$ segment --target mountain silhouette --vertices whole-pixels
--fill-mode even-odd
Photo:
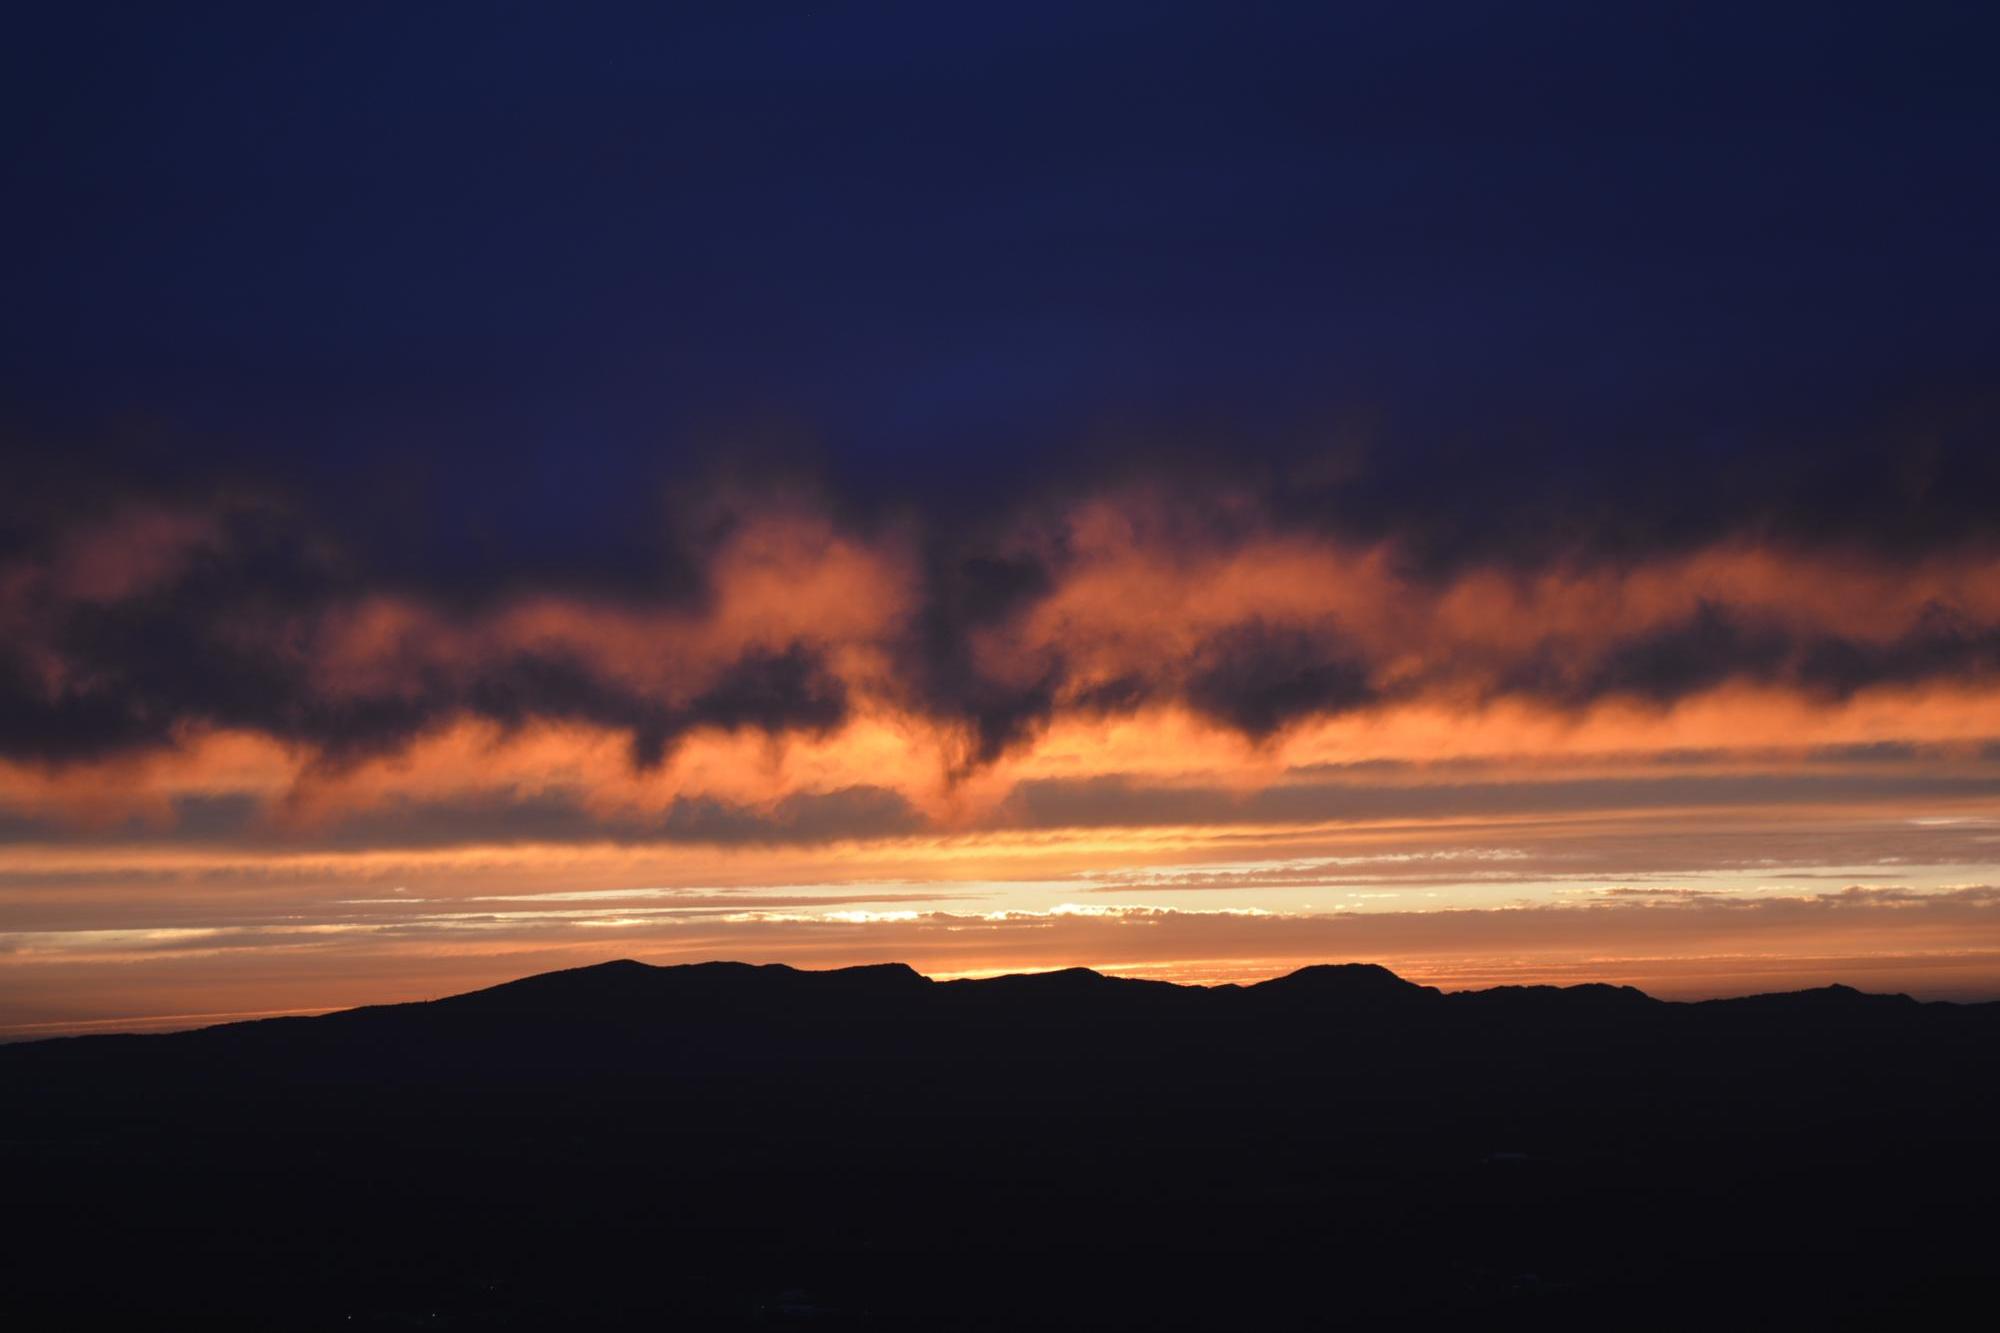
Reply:
[[[1345,1011],[1351,1013],[1403,1009],[1432,1002],[1442,997],[1437,989],[1410,983],[1384,967],[1367,964],[1315,965],[1246,988],[1248,995],[1266,1004],[1330,1012]]]
[[[1254,985],[1198,987],[1069,970],[938,982],[897,964],[820,971],[720,962],[662,968],[620,959],[439,999],[160,1035],[61,1038],[0,1048],[0,1148],[21,1241],[0,1253],[0,1288],[28,1327],[70,1326],[84,1318],[220,1327],[753,1327],[1324,1327],[1328,1322],[1668,1326],[1715,1317],[1866,1324],[1939,1318],[1987,1281],[2000,1095],[2000,1006],[1925,1003],[1841,987],[1687,1004],[1603,984],[1444,993],[1371,965],[1313,966]]]
[[[606,1018],[673,1010],[673,1006],[712,1005],[750,1009],[856,999],[905,996],[931,986],[930,980],[903,964],[885,964],[807,973],[778,963],[764,966],[722,961],[662,968],[627,959],[533,976],[432,1002],[425,1007],[453,1012],[496,1014],[593,1014]],[[410,1013],[411,1005],[352,1011],[371,1014]]]

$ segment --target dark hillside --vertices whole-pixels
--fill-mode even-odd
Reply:
[[[1678,1323],[1715,1312],[1860,1325],[1947,1310],[1989,1273],[2000,1095],[2000,1007],[1926,1004],[1838,989],[1687,1006],[1604,985],[1441,994],[1374,967],[1319,967],[1250,987],[1193,988],[1068,972],[936,984],[899,965],[816,973],[724,963],[664,969],[617,961],[436,1001],[158,1036],[63,1039],[0,1049],[0,1136],[20,1238],[5,1254],[7,1304],[41,1328],[92,1316],[222,1327],[722,1327],[797,1324],[894,1328],[1333,1326],[1354,1319],[1589,1327]]]

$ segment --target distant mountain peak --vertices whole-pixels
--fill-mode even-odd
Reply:
[[[1006,991],[1028,991],[1043,993],[1161,986],[1167,983],[1109,975],[1081,966],[1006,974],[985,978],[963,978],[950,984],[963,988],[982,988]]]
[[[1334,1002],[1346,1007],[1372,1007],[1387,1004],[1425,1003],[1442,997],[1437,988],[1416,984],[1375,963],[1316,964],[1245,988],[1247,994],[1267,1001],[1280,1000],[1291,1003]]]
[[[853,987],[896,989],[927,988],[934,984],[931,979],[901,961],[857,965],[817,972],[801,972],[796,969],[787,969],[799,976],[823,979],[823,983]]]
[[[1411,982],[1380,964],[1351,962],[1336,964],[1313,964],[1257,985],[1264,986],[1379,986],[1384,988],[1429,991],[1435,989]]]
[[[1833,983],[1825,986],[1786,992],[1769,993],[1700,1002],[1696,1007],[1711,1010],[1752,1008],[1759,1009],[1817,1010],[1837,1007],[1843,1009],[1875,1009],[1918,1006],[1920,1002],[1905,993],[1865,992],[1841,983]]]
[[[1455,1003],[1482,1012],[1580,1016],[1591,1014],[1613,1015],[1661,1008],[1662,1002],[1634,987],[1601,983],[1581,983],[1568,986],[1540,985],[1507,985],[1478,990],[1454,992],[1451,998]]]

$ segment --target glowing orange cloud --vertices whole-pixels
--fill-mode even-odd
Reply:
[[[606,809],[649,809],[693,795],[751,804],[866,783],[895,790],[937,818],[992,805],[1014,780],[1056,774],[1183,772],[1228,785],[1259,785],[1296,764],[1719,746],[1943,739],[1993,728],[2000,561],[1970,553],[1892,565],[1844,551],[1790,552],[1737,541],[1621,567],[1476,568],[1436,581],[1402,572],[1393,541],[1363,547],[1253,524],[1229,537],[1195,536],[1163,500],[1129,497],[1093,501],[999,543],[1000,555],[1041,571],[1042,586],[1014,606],[952,624],[944,650],[929,641],[938,612],[906,531],[857,535],[796,504],[743,518],[708,552],[704,595],[670,604],[526,591],[473,610],[449,610],[414,593],[354,593],[283,613],[217,621],[218,648],[285,673],[268,727],[191,708],[166,731],[185,762],[139,763],[124,753],[47,763],[0,748],[14,802],[76,804],[60,793],[95,787],[115,810],[180,771],[190,790],[207,790],[262,729],[288,756],[264,755],[252,790],[286,789],[294,812],[386,795],[583,784]],[[15,631],[15,652],[53,717],[101,685],[109,708],[130,696],[74,650],[57,623],[66,605],[121,600],[162,584],[224,538],[201,516],[148,510],[75,535],[38,565],[11,567],[0,580],[0,618]],[[665,771],[621,774],[607,737],[652,725]],[[771,698],[729,696],[761,660],[788,665]],[[347,746],[382,714],[407,717],[379,743]],[[332,764],[304,762],[337,744],[351,751]],[[143,703],[155,729],[171,697]],[[291,716],[324,719],[290,735]],[[53,771],[83,763],[84,782]]]
[[[1984,900],[1925,917],[1879,896],[1836,918],[1798,911],[1589,914],[1563,895],[1650,886],[1768,896],[1786,887],[1756,869],[1934,894],[1991,881],[1987,821],[2000,811],[2000,561],[1980,550],[1940,551],[1905,560],[1736,539],[1644,558],[1412,573],[1393,539],[1364,544],[1278,525],[1246,502],[1129,492],[1034,516],[955,546],[909,522],[857,528],[795,498],[738,507],[700,546],[699,585],[656,597],[523,586],[468,600],[330,575],[296,598],[233,568],[236,514],[127,507],[0,568],[0,819],[0,994],[55,1022],[83,1013],[36,997],[97,967],[144,970],[157,1014],[306,1006],[357,998],[340,970],[389,959],[444,986],[596,955],[619,939],[657,959],[745,953],[819,964],[896,957],[941,972],[1080,963],[1212,981],[1339,953],[1385,960],[1425,978],[1572,975],[1708,986],[1728,970],[1805,976],[1818,959],[1918,958],[1910,974],[1999,977]],[[643,895],[582,907],[486,900],[570,893]],[[236,980],[176,988],[197,953]],[[1350,924],[1393,903],[1405,927]],[[278,985],[292,966],[324,985]]]

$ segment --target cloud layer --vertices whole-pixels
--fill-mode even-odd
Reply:
[[[823,964],[894,958],[940,973],[1077,964],[1200,980],[1243,979],[1330,957],[1370,957],[1430,980],[1608,978],[1683,993],[1871,977],[1941,995],[2000,992],[1988,890],[2000,793],[2000,554],[1961,533],[1923,546],[1792,538],[1750,528],[1693,542],[1427,563],[1409,536],[1289,520],[1273,494],[1160,481],[1091,490],[1060,503],[997,503],[957,526],[930,512],[858,511],[806,486],[716,487],[664,507],[659,576],[577,580],[497,567],[469,583],[406,566],[293,493],[228,486],[20,511],[0,559],[0,982],[18,1028],[356,1002],[370,976],[423,977],[440,989],[621,950],[657,960],[736,955]]]
[[[1163,757],[1109,752],[1147,743],[1188,771],[1232,771],[1255,786],[1317,748],[1345,762],[1754,743],[1778,721],[1794,746],[1961,740],[2000,733],[2000,558],[1974,543],[1909,554],[1733,537],[1630,559],[1572,558],[1419,572],[1393,536],[1369,543],[1290,526],[1249,500],[1132,488],[1052,508],[1019,510],[953,539],[905,521],[842,521],[834,507],[795,499],[712,507],[688,549],[692,576],[644,590],[496,583],[472,598],[383,569],[297,507],[265,496],[194,506],[139,500],[30,533],[0,562],[0,760],[10,792],[58,791],[68,775],[184,767],[193,790],[212,790],[213,752],[231,747],[293,801],[433,797],[515,782],[523,765],[581,767],[610,807],[618,791],[766,806],[867,785],[936,815],[964,788],[1043,776],[1068,753],[1080,778],[1158,765]],[[1106,753],[1075,752],[1087,735]]]

